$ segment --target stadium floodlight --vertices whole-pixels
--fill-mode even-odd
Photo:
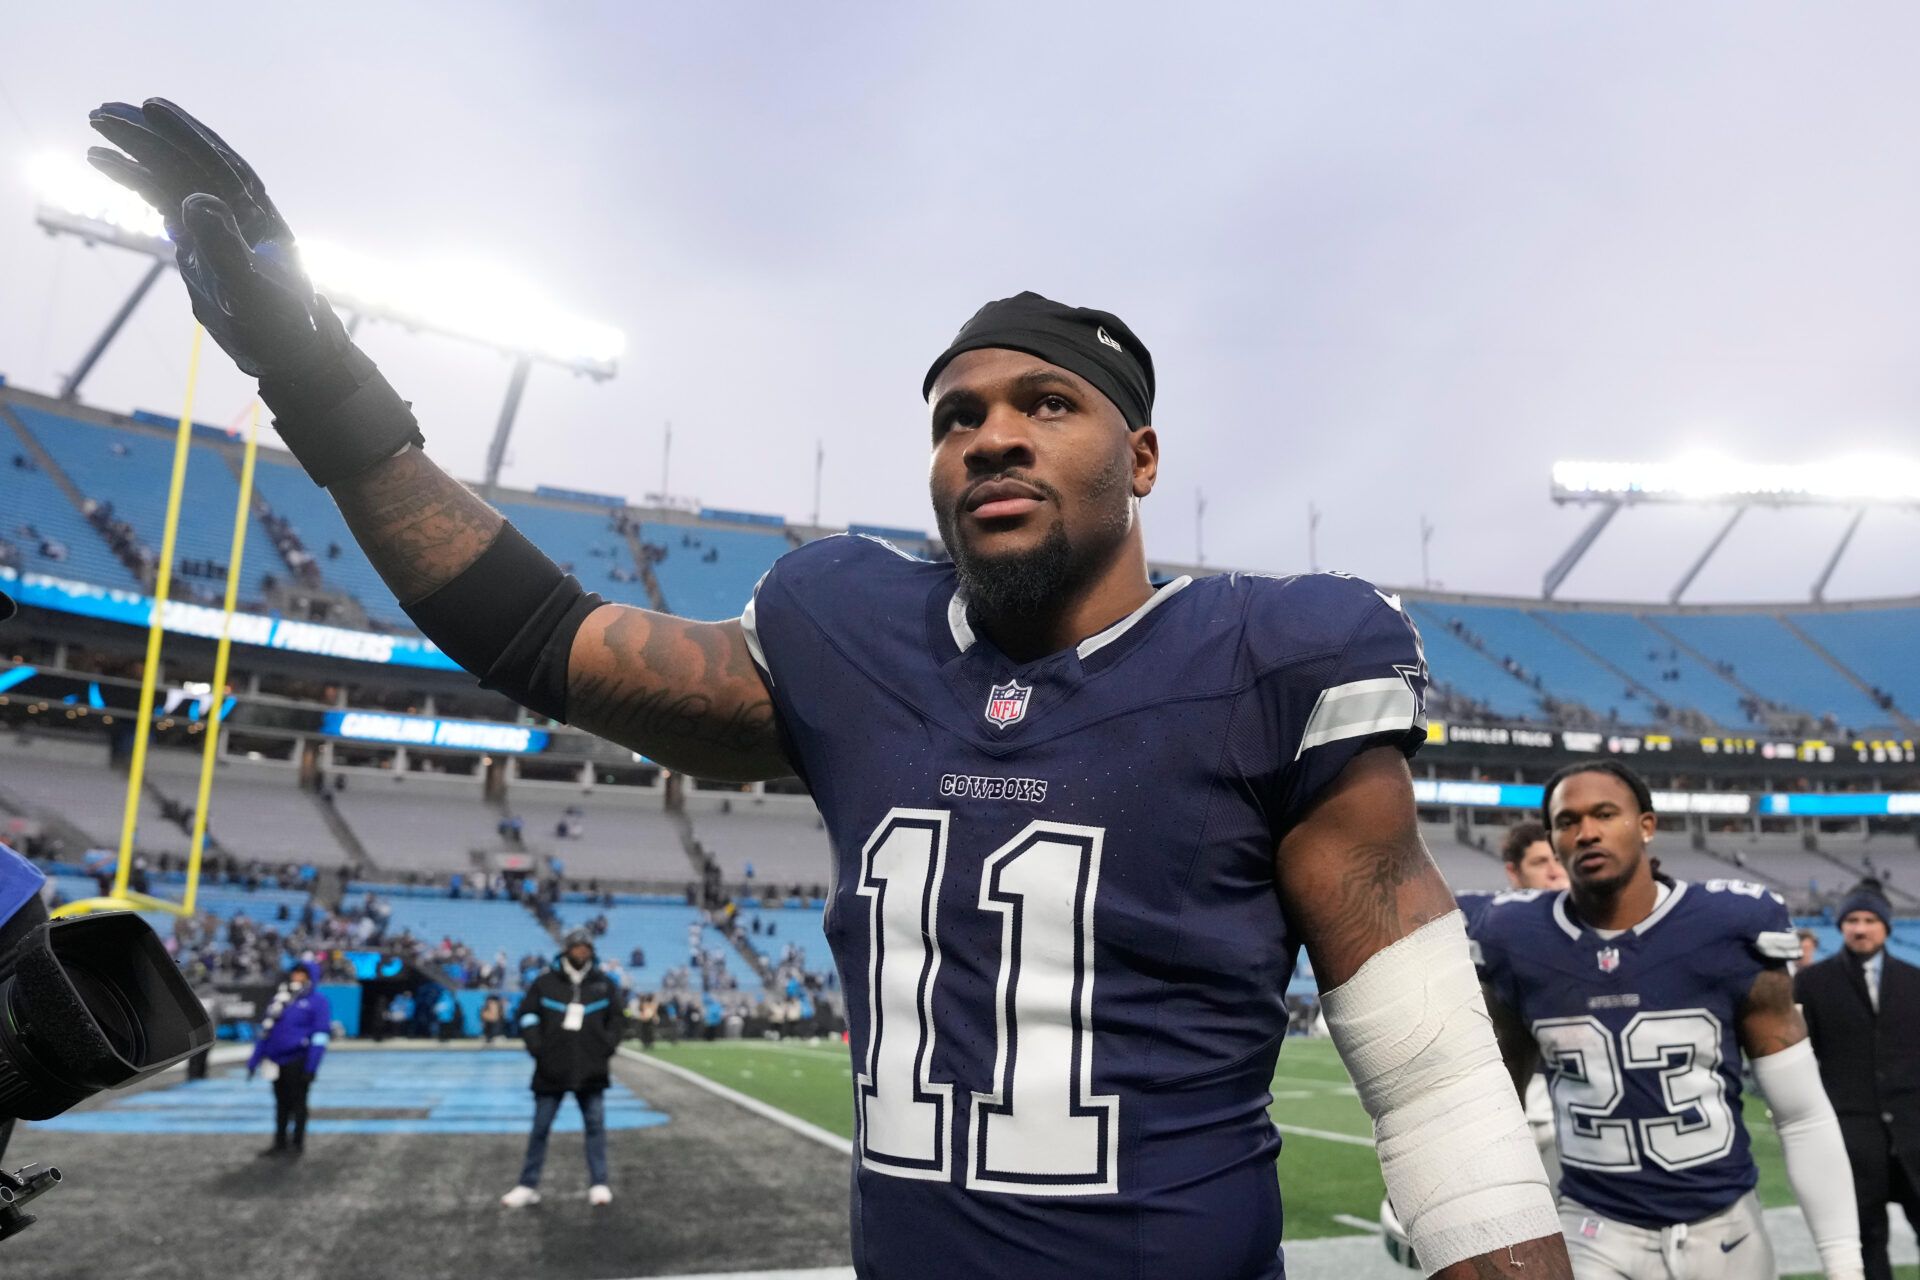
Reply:
[[[382,262],[324,240],[302,239],[298,252],[316,288],[338,307],[364,316],[468,340],[516,355],[526,355],[598,378],[612,377],[626,346],[621,330],[570,315],[526,281],[496,264],[451,257],[422,257],[403,263]],[[78,161],[57,155],[42,155],[28,165],[28,175],[40,200],[42,226],[171,259],[174,251],[158,215],[136,195]]]
[[[1621,507],[1650,503],[1681,504],[1731,504],[1733,511],[1669,594],[1669,603],[1676,603],[1750,506],[1840,506],[1853,509],[1853,515],[1812,588],[1811,599],[1821,601],[1830,578],[1870,506],[1920,508],[1920,459],[1861,454],[1799,464],[1753,463],[1710,454],[1692,454],[1663,464],[1565,460],[1552,465],[1551,494],[1554,503],[1601,504],[1601,510],[1546,574],[1543,595],[1549,598]]]
[[[484,345],[514,357],[515,367],[489,454],[487,486],[494,486],[530,365],[537,360],[601,381],[615,376],[627,342],[620,329],[573,315],[519,275],[501,265],[448,254],[422,254],[401,262],[382,261],[322,239],[302,238],[297,251],[314,285],[337,309],[364,320],[379,320]],[[108,244],[147,255],[156,260],[61,389],[62,398],[76,399],[79,385],[175,253],[158,215],[140,198],[77,159],[51,153],[33,158],[27,166],[27,177],[38,198],[37,222],[50,233],[74,235],[91,244]]]
[[[1856,456],[1799,464],[1750,463],[1708,455],[1696,455],[1665,463],[1635,463],[1568,461],[1555,463],[1552,473],[1552,496],[1556,502],[1608,501],[1629,504],[1645,502],[1688,503],[1728,502],[1767,505],[1887,505],[1920,506],[1920,460],[1894,457]]]

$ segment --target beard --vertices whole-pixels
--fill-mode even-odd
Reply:
[[[1094,477],[1081,497],[1099,515],[1079,540],[1069,536],[1064,518],[1057,515],[1038,544],[1014,553],[986,554],[977,550],[959,533],[955,511],[936,503],[936,523],[955,566],[961,591],[984,619],[1028,619],[1049,614],[1065,605],[1074,594],[1095,580],[1133,525],[1129,459],[1118,454],[1111,465]],[[1041,490],[1059,508],[1062,496],[1053,487],[1023,476],[1023,480]]]
[[[1074,549],[1062,521],[1056,520],[1038,545],[1021,552],[1005,555],[986,555],[975,552],[962,540],[955,540],[950,529],[941,530],[952,553],[961,588],[968,601],[987,618],[1027,618],[1046,612],[1051,605],[1069,595],[1081,577]]]

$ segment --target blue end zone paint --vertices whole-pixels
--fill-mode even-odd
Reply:
[[[328,1054],[309,1096],[311,1134],[525,1134],[533,1117],[532,1062],[526,1053],[517,1051],[357,1051]],[[33,1127],[57,1132],[210,1134],[271,1132],[273,1089],[263,1074],[250,1083],[237,1067],[225,1075],[114,1098],[101,1107],[35,1123]],[[610,1132],[664,1125],[669,1119],[616,1080],[606,1092],[606,1124]],[[375,1118],[333,1118],[329,1114],[344,1109],[412,1110],[424,1115]],[[569,1101],[555,1122],[555,1133],[579,1133],[582,1127],[578,1109]]]

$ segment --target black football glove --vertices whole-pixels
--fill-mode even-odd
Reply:
[[[242,371],[261,380],[261,395],[276,414],[274,426],[317,484],[327,485],[359,473],[421,437],[408,406],[350,340],[324,299],[315,294],[298,260],[293,236],[252,167],[209,128],[166,99],[150,98],[142,106],[108,102],[89,114],[92,127],[120,149],[90,147],[87,160],[98,170],[147,200],[163,217],[196,317]]]
[[[92,128],[121,149],[90,147],[87,159],[96,169],[139,195],[161,213],[197,318],[243,371],[255,377],[306,366],[320,334],[314,314],[321,305],[299,264],[291,232],[251,166],[212,131],[167,100],[154,98],[139,106],[107,102],[89,115]]]

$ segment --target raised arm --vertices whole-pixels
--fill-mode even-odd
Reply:
[[[291,231],[251,166],[206,126],[164,99],[108,104],[91,113],[92,126],[119,149],[93,147],[88,160],[151,203],[164,219],[197,318],[243,371],[258,378],[277,431],[314,481],[330,490],[358,541],[417,626],[483,683],[548,716],[578,724],[667,765],[716,779],[753,780],[792,773],[778,746],[770,701],[754,670],[738,623],[701,623],[599,603],[522,537],[502,516],[428,459],[411,410],[357,346],[303,273]]]
[[[739,621],[704,623],[619,605],[602,605],[585,614],[570,638],[556,633],[552,643],[565,645],[563,714],[567,721],[676,769],[714,780],[749,781],[790,775],[793,771],[780,751],[770,699],[753,667]],[[356,538],[404,607],[426,625],[460,625],[467,610],[418,607],[471,571],[499,539],[507,523],[502,515],[434,464],[421,450],[410,446],[369,470],[333,485],[332,492]],[[482,607],[494,593],[478,592],[473,607]]]
[[[1563,1280],[1572,1272],[1543,1169],[1497,1048],[1467,948],[1461,915],[1419,837],[1410,774],[1398,750],[1382,746],[1356,756],[1281,841],[1276,855],[1276,878],[1290,921],[1302,936],[1323,989],[1323,1008],[1337,1048],[1374,1123],[1377,1151],[1390,1198],[1427,1272],[1455,1280],[1495,1276]]]

